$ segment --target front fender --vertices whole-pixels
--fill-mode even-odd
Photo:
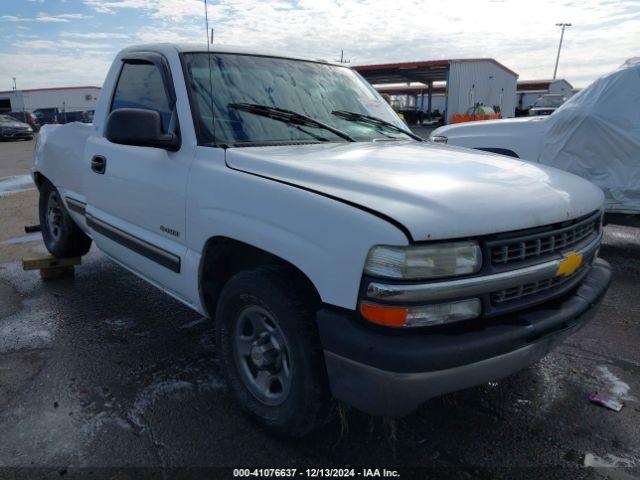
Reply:
[[[256,247],[283,259],[299,268],[313,283],[323,302],[345,308],[355,309],[364,265],[368,251],[375,244],[407,245],[408,240],[399,229],[384,220],[350,205],[288,185],[227,168],[223,163],[212,162],[209,156],[200,160],[196,158],[188,184],[187,223],[189,249],[202,252],[209,238],[217,236],[227,237]]]

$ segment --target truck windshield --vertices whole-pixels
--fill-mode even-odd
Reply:
[[[350,69],[316,62],[248,55],[212,53],[188,53],[183,56],[193,102],[194,118],[197,124],[201,144],[239,146],[246,145],[321,142],[344,142],[348,140],[369,141],[376,139],[409,139],[406,126],[378,93],[358,75]],[[256,114],[256,105],[264,109],[272,107],[308,117],[316,122],[290,122],[270,115]],[[346,112],[378,118],[381,122],[355,121],[353,116],[335,114],[335,112]],[[238,105],[253,105],[254,109],[237,107]]]
[[[540,96],[534,104],[533,107],[549,107],[556,108],[561,106],[565,102],[566,98],[562,96],[558,95],[559,96],[551,95],[543,95],[545,96]]]

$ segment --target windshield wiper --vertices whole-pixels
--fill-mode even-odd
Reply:
[[[355,142],[356,140],[347,134],[331,126],[307,116],[293,111],[276,107],[265,105],[246,103],[230,103],[226,107],[251,113],[294,125],[320,128],[331,132],[349,142]]]
[[[359,113],[341,110],[334,110],[332,114],[349,121],[355,121],[381,127],[385,127],[389,129],[406,135],[418,141],[423,142],[424,140],[419,136],[401,128],[389,122],[379,118]]]

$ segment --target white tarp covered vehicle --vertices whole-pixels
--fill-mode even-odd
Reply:
[[[640,214],[640,57],[629,60],[618,69],[600,78],[566,102],[549,117],[537,117],[466,123],[441,127],[433,132],[431,139],[437,142],[492,151],[542,163],[574,173],[591,181],[603,189],[606,197],[605,204],[607,212]]]

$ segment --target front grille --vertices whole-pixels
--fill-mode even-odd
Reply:
[[[586,218],[567,226],[559,227],[533,234],[503,239],[490,242],[490,258],[493,266],[501,266],[558,253],[575,246],[588,239],[596,237],[599,230],[600,216],[598,212]]]
[[[11,137],[22,136],[26,136],[31,134],[27,128],[16,128],[9,130],[5,130],[5,136]]]
[[[510,302],[514,302],[527,297],[533,296],[539,293],[562,287],[561,286],[573,281],[577,278],[580,277],[587,267],[583,266],[579,270],[569,277],[554,277],[535,282],[525,284],[515,287],[494,292],[490,296],[491,303],[496,306],[500,306]]]

